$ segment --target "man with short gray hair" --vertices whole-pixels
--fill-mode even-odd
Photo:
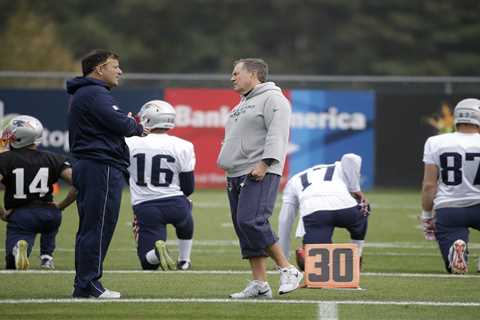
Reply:
[[[236,233],[239,239],[243,258],[249,260],[253,279],[243,291],[229,295],[233,299],[272,298],[272,291],[266,280],[266,260],[269,255],[280,269],[280,283],[279,294],[284,294],[296,289],[303,278],[302,273],[289,263],[283,253],[269,222],[274,206],[285,161],[288,143],[291,109],[290,104],[280,89],[272,82],[266,82],[268,74],[268,66],[262,59],[248,58],[235,61],[231,79],[234,90],[241,95],[240,103],[231,110],[225,128],[225,137],[217,162],[219,166],[225,170],[227,178],[227,187],[232,219]]]

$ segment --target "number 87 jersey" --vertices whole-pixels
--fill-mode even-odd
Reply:
[[[472,134],[456,132],[454,133],[442,134],[428,138],[425,144],[424,151],[423,161],[426,165],[431,164],[436,165],[439,171],[438,176],[438,187],[436,195],[434,199],[434,209],[449,207],[466,207],[479,204],[480,202],[480,134]]]
[[[179,174],[182,172],[190,172],[194,171],[196,159],[195,160],[194,148],[192,143],[183,139],[164,133],[158,134],[152,133],[144,137],[132,137],[125,139],[130,151],[130,165],[128,169],[130,174],[129,182],[130,186],[132,205],[135,205],[147,201],[175,196],[179,196],[184,195],[180,187]]]

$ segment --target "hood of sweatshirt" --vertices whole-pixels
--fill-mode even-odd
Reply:
[[[262,83],[255,86],[248,95],[243,98],[247,100],[249,99],[264,93],[271,90],[280,92],[281,94],[281,88],[277,87],[274,82],[264,82],[266,83]]]
[[[72,95],[79,89],[86,86],[102,86],[110,90],[110,88],[106,85],[107,84],[103,81],[88,77],[76,77],[72,79],[71,79],[66,82],[67,92]]]

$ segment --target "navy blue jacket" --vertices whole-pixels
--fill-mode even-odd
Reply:
[[[143,132],[143,127],[130,117],[118,107],[105,82],[95,79],[87,77],[77,77],[67,81],[67,92],[71,95],[68,117],[68,123],[70,151],[76,159],[89,159],[112,165],[121,170],[126,172],[129,165],[129,150],[123,138],[136,135],[140,136]]]

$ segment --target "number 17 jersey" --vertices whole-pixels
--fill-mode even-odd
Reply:
[[[190,172],[194,170],[196,161],[193,144],[188,141],[165,133],[161,134],[152,133],[144,137],[132,137],[125,139],[130,151],[130,164],[129,168],[130,177],[129,181],[130,187],[132,206],[144,202],[163,198],[184,195],[180,188],[179,174],[182,172]]]
[[[356,201],[350,193],[360,191],[360,177],[361,159],[358,155],[352,154],[346,154],[338,161],[333,164],[314,166],[293,176],[288,182],[284,190],[283,197],[283,202],[293,205],[294,208],[299,208],[301,217],[317,211],[327,211],[338,210],[352,207],[357,205]]]
[[[434,209],[449,207],[466,207],[475,205],[480,203],[480,134],[471,134],[456,132],[429,137],[425,143],[423,161],[426,164],[435,164],[438,168],[439,172],[437,193],[434,199]]]

